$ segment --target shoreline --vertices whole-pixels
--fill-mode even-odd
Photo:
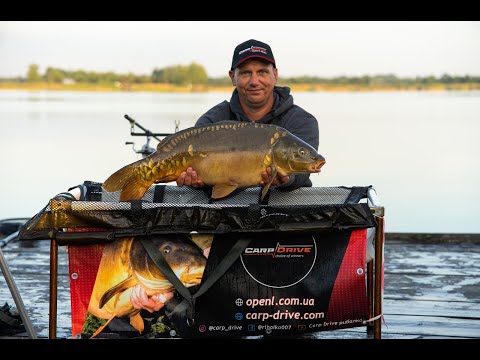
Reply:
[[[398,241],[402,242],[423,243],[427,244],[432,243],[480,243],[480,233],[423,233],[401,232],[385,232],[385,241]]]
[[[150,83],[140,84],[91,84],[87,83],[65,84],[53,84],[44,82],[34,83],[18,83],[6,82],[0,84],[0,90],[17,90],[40,91],[91,91],[106,92],[110,91],[119,92],[163,92],[167,93],[206,92],[231,92],[234,86],[216,86],[202,85],[180,86],[169,84]],[[293,92],[363,92],[386,91],[471,91],[480,90],[480,84],[452,84],[448,85],[442,84],[423,85],[385,86],[351,85],[311,84],[287,84],[279,83],[278,86],[289,86]]]

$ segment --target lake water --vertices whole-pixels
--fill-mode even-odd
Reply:
[[[311,176],[315,186],[354,186],[373,185],[386,212],[386,232],[450,233],[480,233],[480,190],[480,92],[400,92],[294,92],[294,101],[318,118],[320,130],[320,153],[328,160],[320,174]],[[230,97],[230,93],[142,93],[11,91],[0,91],[0,155],[2,169],[0,180],[0,219],[16,217],[31,217],[45,206],[53,196],[87,180],[102,182],[112,173],[121,167],[140,158],[125,141],[135,141],[135,147],[140,148],[145,138],[130,136],[130,124],[123,116],[128,114],[152,132],[174,132],[176,119],[180,121],[180,129],[192,126],[198,117],[212,106]],[[151,144],[154,148],[158,142],[152,138]]]

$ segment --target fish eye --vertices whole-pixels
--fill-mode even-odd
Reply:
[[[298,151],[301,156],[305,156],[306,152],[307,151],[303,148],[300,148]]]
[[[172,249],[170,245],[165,245],[163,249],[162,250],[164,254],[168,254]]]

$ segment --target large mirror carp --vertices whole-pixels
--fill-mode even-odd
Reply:
[[[273,179],[277,174],[286,175],[305,173],[318,173],[326,160],[310,145],[280,126],[248,122],[224,121],[215,124],[188,128],[166,137],[157,145],[157,150],[146,158],[127,165],[111,175],[103,184],[103,189],[108,192],[120,192],[120,201],[141,199],[152,184],[175,181],[182,172],[191,166],[197,173],[199,178],[207,185],[212,186],[212,198],[216,199],[226,197],[236,189],[258,186],[262,180],[261,173],[271,166]],[[270,187],[271,181],[262,188],[262,200]]]

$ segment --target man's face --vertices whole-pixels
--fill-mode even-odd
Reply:
[[[277,84],[278,72],[276,68],[274,68],[272,64],[253,59],[246,61],[229,73],[233,85],[236,86],[241,102],[246,105],[253,108],[258,108],[264,106],[272,96],[274,86]]]

